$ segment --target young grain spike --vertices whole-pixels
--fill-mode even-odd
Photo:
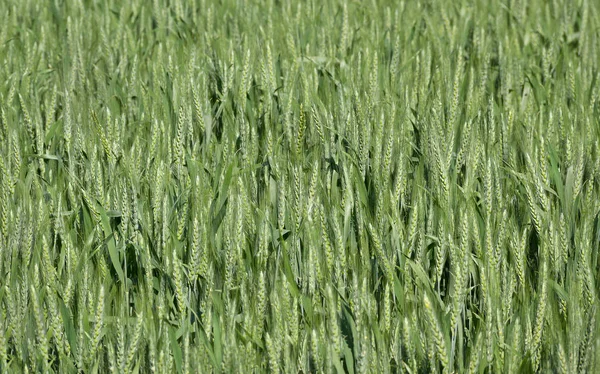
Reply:
[[[400,38],[400,34],[397,34],[395,42],[393,52],[390,69],[391,87],[396,87],[397,83],[398,69],[399,69],[400,51],[401,42]]]
[[[44,268],[44,280],[50,284],[54,289],[57,277],[56,272],[54,267],[53,262],[50,256],[50,250],[48,242],[45,234],[42,238],[42,265]]]
[[[297,52],[295,44],[293,35],[292,33],[288,33],[286,37],[286,44],[288,48],[288,50],[292,58],[293,63],[295,64],[296,62],[297,56]],[[294,70],[293,68],[292,71]]]
[[[514,234],[512,242],[513,253],[514,257],[516,274],[522,289],[525,287],[525,255],[527,248],[527,231],[528,230],[524,229],[519,240],[518,234]]]
[[[560,223],[561,257],[561,265],[564,266],[568,263],[569,250],[568,227],[563,213],[561,211],[559,223]]]
[[[190,357],[189,359],[190,353],[190,335],[189,331],[185,331],[187,332],[184,332],[183,353],[183,368],[182,370],[183,374],[189,374],[190,372]]]
[[[117,369],[117,364],[115,354],[115,349],[113,345],[109,344],[107,348],[108,369],[109,373],[116,373]]]
[[[285,174],[281,174],[279,177],[278,189],[277,194],[277,219],[278,227],[281,235],[285,225],[285,211],[286,207],[285,200]]]
[[[481,331],[477,336],[473,345],[472,345],[468,368],[467,373],[474,374],[479,372],[478,368],[479,368],[481,352],[481,343],[480,345],[481,337]]]
[[[185,313],[185,304],[183,280],[182,269],[181,270],[182,265],[178,257],[175,248],[172,253],[173,269],[173,274],[175,286],[175,290],[178,308],[183,317]]]
[[[104,286],[102,285],[99,292],[98,297],[98,301],[95,318],[95,324],[94,329],[92,333],[91,340],[90,351],[89,349],[87,360],[89,364],[93,364],[100,340],[104,321]]]
[[[391,159],[393,147],[393,141],[395,138],[393,129],[394,129],[394,117],[393,113],[390,119],[391,125],[387,127],[389,127],[389,132],[387,135],[387,141],[385,146],[385,150],[382,168],[381,172],[382,172],[383,177],[382,181],[382,185],[383,189],[387,191],[389,188],[388,184],[390,176],[390,169]]]
[[[433,150],[436,163],[436,168],[438,173],[438,177],[441,184],[443,194],[442,199],[442,203],[445,205],[449,203],[449,198],[450,192],[449,187],[449,183],[446,170],[444,167],[445,164],[443,163],[441,155],[441,151],[437,145],[437,141],[434,140],[432,144],[433,146]]]
[[[35,142],[36,136],[32,119],[21,95],[19,93],[19,100],[21,108],[23,113],[25,125],[30,138],[34,153],[36,153],[40,150],[37,150],[35,146]]]
[[[343,243],[343,239],[337,219],[334,213],[332,216],[332,224],[334,233],[339,265],[341,269],[341,279],[345,281],[348,268],[347,270],[347,263],[346,250]]]
[[[59,310],[56,304],[56,294],[50,287],[49,283],[46,283],[46,298],[48,306],[48,311],[50,323],[50,328],[51,328],[53,337],[60,354],[67,356],[69,355],[71,349],[69,345],[69,341],[64,339],[62,316],[59,312]]]
[[[462,50],[459,50],[457,58],[457,62],[454,79],[453,86],[453,90],[448,127],[453,139],[454,133],[454,125],[457,119],[458,115],[457,111],[458,109],[460,82],[463,75],[463,65]],[[450,155],[453,150],[453,141],[448,144],[449,150]]]
[[[312,329],[311,338],[311,352],[313,360],[318,371],[321,371],[322,365],[322,360],[321,356],[320,351],[319,337],[315,328]]]
[[[600,165],[600,157],[597,157],[596,164],[589,176],[587,183],[586,181],[585,204],[585,208],[593,210],[595,205],[594,198],[594,188],[595,180],[599,171],[597,166]],[[595,148],[598,149],[598,145],[596,145]]]
[[[117,362],[117,367],[120,372],[124,373],[126,369],[125,366],[125,324],[122,320],[122,316],[116,320],[120,322],[118,324],[116,330],[116,335],[117,344],[116,342],[117,354],[116,360]]]
[[[392,266],[389,261],[389,260],[384,252],[382,244],[378,234],[370,222],[369,224],[369,232],[373,241],[375,253],[381,262],[385,275],[389,282],[393,282],[394,279],[393,274],[393,270]]]
[[[316,205],[317,182],[319,175],[319,165],[318,161],[313,163],[313,168],[310,179],[308,193],[307,203],[307,207],[306,211],[308,216],[312,216],[312,212]]]
[[[165,266],[170,267],[170,262],[176,258],[170,258],[167,249],[167,243],[169,243],[170,235],[168,215],[169,215],[168,204],[168,194],[164,194],[162,201],[162,205],[161,212],[162,213],[160,231],[161,229],[160,236],[161,254],[165,262]]]
[[[503,212],[501,220],[499,224],[498,235],[495,248],[495,257],[494,259],[497,267],[496,270],[498,272],[500,271],[500,267],[501,261],[504,256],[504,248],[506,237],[506,225],[508,221],[508,211],[505,209]]]
[[[125,367],[128,373],[130,369],[134,362],[134,357],[138,350],[138,345],[142,332],[143,325],[144,319],[143,312],[137,317],[134,332],[130,344],[128,348],[127,358],[125,363]]]
[[[297,136],[296,151],[297,154],[301,154],[301,152],[303,148],[304,136],[304,132],[306,127],[306,123],[305,114],[303,109],[303,105],[301,102],[300,106],[300,110],[299,108],[300,114],[299,123]]]
[[[262,334],[263,324],[265,316],[267,304],[266,287],[266,281],[264,272],[261,271],[258,277],[258,289],[257,293],[256,316],[258,320],[256,326],[256,336],[260,336]]]
[[[246,97],[248,89],[249,82],[250,76],[250,49],[247,49],[244,60],[241,79],[240,85],[239,98],[241,104],[242,110],[242,114],[245,110],[246,106]]]
[[[595,315],[595,309],[591,309],[588,314],[589,314],[589,318],[585,332],[580,344],[579,351],[579,355],[578,372],[583,373],[588,372],[590,365],[592,359],[594,358],[589,356],[595,355],[592,349],[594,337],[596,335],[595,330],[596,330]]]
[[[79,313],[78,324],[77,346],[78,348],[75,359],[76,359],[76,365],[80,372],[83,371],[83,364],[85,349],[84,342],[85,344],[84,338],[83,315],[84,313]],[[84,303],[80,302],[79,306],[83,309]]]
[[[9,227],[8,229],[10,211],[9,204],[10,196],[13,194],[10,191],[8,174],[6,172],[2,177],[2,182],[0,186],[0,227],[1,231],[0,236],[0,243],[9,238]],[[3,257],[3,253],[0,253],[0,264]]]
[[[71,146],[72,135],[71,102],[70,97],[68,93],[66,93],[65,96],[64,119],[63,127],[65,146],[66,151],[70,154]]]
[[[319,117],[316,106],[312,104],[311,111],[311,117],[318,134],[321,146],[323,147],[325,146],[325,142],[323,130]]]
[[[233,240],[234,244],[232,244],[232,240],[230,237],[226,237],[223,244],[223,248],[225,252],[225,272],[224,276],[225,280],[225,288],[228,290],[232,290],[234,286],[234,277],[236,266],[237,258],[235,244],[235,239]],[[233,226],[229,219],[226,227],[228,227],[228,231],[232,230],[231,226]],[[234,215],[231,212],[226,214],[230,216],[230,217]]]
[[[190,271],[190,279],[193,284],[201,273],[200,270],[200,226],[197,215],[194,216],[192,231],[192,237],[190,253],[191,268]]]
[[[371,71],[369,78],[369,94],[368,105],[370,109],[377,100],[376,95],[379,91],[378,86],[378,66],[379,68],[378,59],[378,54],[376,50],[372,57]]]
[[[325,213],[325,209],[322,203],[319,210],[320,215],[321,233],[322,241],[324,249],[326,261],[327,270],[328,274],[332,274],[332,270],[334,265],[334,256],[333,251],[329,237],[328,228],[326,222]]]
[[[511,318],[513,307],[513,298],[515,282],[515,278],[516,278],[514,270],[510,269],[512,270],[507,271],[504,293],[503,301],[502,306],[503,316],[502,321],[507,321]],[[505,261],[504,265],[507,269],[509,265]]]
[[[537,370],[540,364],[541,342],[546,310],[547,290],[547,263],[545,259],[543,259],[541,278],[541,286],[540,295],[536,317],[535,327],[534,328],[532,338],[532,348],[534,370]]]
[[[340,43],[339,47],[341,57],[345,56],[348,47],[349,33],[349,18],[347,6],[347,3],[344,2],[343,7],[342,26]]]
[[[267,62],[266,66],[267,68],[267,81],[269,86],[269,90],[268,92],[269,96],[271,95],[276,88],[276,82],[275,71],[273,65],[273,59],[271,50],[270,43],[267,42],[267,52],[266,56]]]
[[[467,226],[468,221],[464,215],[461,221],[461,232],[459,252],[454,262],[455,280],[453,299],[453,307],[451,313],[451,327],[454,331],[458,322],[457,319],[460,315],[460,311],[464,289],[465,275],[467,269],[463,267],[465,263],[464,258],[468,256],[468,244],[469,234]]]
[[[445,370],[449,369],[448,365],[449,363],[447,353],[445,340],[434,312],[433,307],[429,298],[427,292],[424,292],[423,301],[423,306],[424,306],[428,324],[435,344],[436,352],[441,363]]]
[[[8,173],[6,176],[6,182],[4,182],[9,186],[11,190],[11,194],[15,193],[14,192],[14,185],[20,179],[21,169],[21,162],[22,164],[21,155],[21,150],[18,136],[17,132],[14,132],[11,138],[12,147],[10,147],[12,150],[13,174],[13,184],[8,179]]]
[[[390,282],[386,282],[384,290],[383,313],[383,331],[389,335],[391,327],[392,319],[392,308],[391,303],[392,305],[391,297]]]
[[[311,86],[312,82],[309,81],[309,77],[308,72],[303,69],[301,72],[302,87],[303,91],[302,93],[303,97],[302,97],[304,105],[307,108],[312,106],[312,99]]]
[[[340,343],[341,338],[339,325],[338,320],[337,306],[331,285],[329,283],[326,290],[327,297],[329,304],[329,326],[328,326],[330,334],[331,344],[333,348],[333,353],[339,357],[341,352]]]
[[[46,328],[44,325],[44,315],[41,307],[43,303],[39,299],[34,285],[30,285],[30,293],[32,298],[31,302],[33,305],[34,318],[36,325],[36,335],[38,343],[38,348],[42,359],[43,367],[44,372],[48,372],[49,366],[49,348],[46,330]],[[36,263],[36,272],[38,271]]]
[[[4,302],[9,319],[5,320],[8,324],[7,330],[11,332],[13,337],[15,341],[20,342],[22,337],[22,330],[17,328],[17,324],[22,318],[18,314],[17,308],[17,304],[18,296],[16,300],[11,290],[14,287],[10,286],[11,281],[9,275],[6,280],[5,279],[6,283],[3,288],[4,292]],[[22,297],[21,298],[21,302],[27,305],[28,303],[27,297]],[[23,287],[26,293],[27,291],[27,287]],[[19,350],[17,350],[17,354],[20,354]],[[27,296],[27,294],[23,295]]]
[[[176,130],[176,135],[174,141],[175,160],[178,173],[179,174],[181,169],[183,166],[183,141],[184,143],[183,134],[183,128],[185,120],[185,111],[183,106],[180,106],[178,116]]]
[[[270,372],[277,374],[280,373],[279,364],[279,359],[277,349],[273,340],[267,331],[265,341],[266,339],[266,345],[269,361]]]
[[[465,153],[467,153],[470,140],[472,124],[472,120],[470,118],[465,124],[463,131],[461,135],[461,141],[458,152],[456,160],[456,170],[459,171],[462,167],[465,161]]]
[[[565,351],[565,347],[563,342],[561,338],[561,340],[558,344],[558,359],[560,371],[560,373],[565,374],[569,373],[567,363],[567,356]]]
[[[188,223],[188,212],[189,188],[186,188],[182,194],[181,198],[183,201],[180,216],[178,217],[177,228],[177,238],[180,242],[184,240],[184,235],[186,227]],[[183,175],[187,176],[187,173],[183,174]],[[189,181],[189,176],[188,179]]]
[[[584,152],[583,143],[582,143],[579,150],[579,154],[577,158],[575,166],[575,170],[573,190],[573,200],[577,199],[578,196],[581,189],[585,164],[584,159]]]
[[[9,332],[5,330],[4,326],[0,326],[0,370],[6,370],[8,366],[7,365],[8,360],[7,347],[7,343],[5,339],[5,334]],[[6,316],[4,312],[1,312],[0,317],[1,315],[2,319],[6,321]]]
[[[495,344],[493,334],[493,324],[494,316],[492,304],[492,298],[489,293],[485,299],[485,304],[486,308],[485,313],[485,321],[486,351],[487,355],[486,356],[488,364],[493,364],[494,352],[494,348]],[[488,281],[490,278],[488,273],[488,275]],[[487,268],[490,270],[490,267]]]
[[[530,187],[529,188],[529,183],[525,183],[525,188],[527,199],[527,201],[532,221],[537,232],[541,234],[541,223],[539,217],[537,205],[534,200]]]
[[[100,139],[101,143],[109,164],[112,164],[112,160],[113,160],[111,148],[108,140],[101,125],[95,112],[92,109],[91,114],[92,120],[95,128],[96,134]]]
[[[437,245],[434,250],[435,252],[435,277],[434,281],[441,285],[441,281],[445,260],[446,247],[446,243],[442,243],[442,245]],[[440,227],[442,224],[440,220]]]
[[[4,107],[0,107],[0,141],[5,141],[8,134],[8,123],[6,113],[4,109]]]
[[[244,245],[246,241],[245,237],[244,224],[244,207],[242,203],[242,192],[237,197],[235,201],[235,214],[237,218],[237,221],[234,227],[234,239],[235,243],[234,245],[237,264],[238,269],[244,269],[244,261],[242,255],[242,250]],[[246,274],[244,271],[238,271],[237,274],[238,278],[237,280],[238,284],[242,283]],[[241,191],[244,189],[242,179],[241,177],[238,177],[238,189]]]
[[[298,166],[294,166],[292,169],[293,178],[294,182],[293,187],[293,202],[294,222],[294,232],[298,234],[303,212],[303,207],[301,199],[302,195],[302,190],[301,177]]]
[[[293,298],[291,306],[288,310],[289,333],[291,340],[291,344],[294,346],[298,346],[299,340],[299,323],[298,306],[298,302],[297,298]]]
[[[197,135],[204,135],[205,133],[205,129],[204,114],[203,114],[201,102],[197,91],[195,88],[192,88],[193,99],[194,105],[194,111],[199,128],[199,134]]]

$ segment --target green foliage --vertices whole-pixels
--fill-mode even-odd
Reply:
[[[600,232],[599,11],[596,1],[327,1],[251,0],[58,1],[3,0],[0,6],[0,372],[146,372],[427,373],[600,372],[599,259]]]

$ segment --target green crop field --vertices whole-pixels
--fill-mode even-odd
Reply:
[[[467,0],[447,1],[269,0],[1,0],[0,9],[0,373],[600,373],[600,222],[600,2],[593,0]]]

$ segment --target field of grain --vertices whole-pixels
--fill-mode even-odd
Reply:
[[[600,317],[597,313],[600,282],[600,4],[593,0],[427,0],[421,1],[347,0],[130,0],[0,0],[0,341],[0,373],[600,373]]]

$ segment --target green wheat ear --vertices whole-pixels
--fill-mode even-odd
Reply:
[[[474,4],[458,0],[450,11],[440,0],[429,3],[378,1],[371,6],[328,0],[317,2],[227,2],[158,0],[96,6],[80,1],[64,1],[54,7],[39,7],[31,0],[0,2],[0,13],[5,15],[0,37],[0,276],[0,372],[252,372],[383,372],[599,372],[597,311],[599,258],[596,254],[600,139],[597,128],[599,39],[594,37],[600,19],[593,2],[544,1]]]

